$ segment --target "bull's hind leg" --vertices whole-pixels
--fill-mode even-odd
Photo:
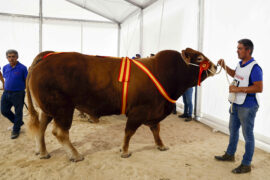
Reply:
[[[56,117],[55,120],[53,131],[52,130],[53,136],[54,134],[61,145],[62,143],[62,145],[67,153],[71,161],[75,162],[80,161],[84,159],[84,157],[80,154],[78,152],[74,147],[70,141],[69,136],[69,130],[71,126],[72,120],[73,111],[66,110],[65,112],[67,113],[63,114],[63,112],[61,117]]]
[[[52,132],[56,137],[59,142],[64,148],[66,152],[67,152],[70,159],[70,161],[71,161],[75,162],[80,161],[84,159],[84,157],[78,153],[78,152],[71,143],[69,137],[69,130],[63,130],[61,127],[57,126],[54,122],[54,128]]]
[[[50,158],[50,156],[47,151],[46,148],[44,135],[46,130],[47,126],[52,119],[53,118],[49,116],[43,112],[41,114],[41,118],[39,126],[39,130],[35,137],[36,143],[36,155],[39,155],[41,159],[46,159]]]
[[[152,132],[155,140],[155,144],[156,143],[158,149],[161,151],[165,151],[169,149],[168,147],[164,146],[164,145],[161,139],[159,134],[160,130],[160,124],[158,123],[159,124],[151,125],[150,128]]]
[[[124,142],[123,144],[121,157],[123,158],[127,158],[131,156],[131,153],[128,152],[129,144],[131,138],[135,133],[137,129],[141,124],[131,122],[133,121],[129,119],[128,120],[126,125],[125,132]]]

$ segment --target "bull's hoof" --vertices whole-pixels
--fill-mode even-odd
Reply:
[[[70,160],[72,162],[78,162],[84,160],[84,156],[83,155],[79,155],[75,157],[71,157]]]
[[[158,146],[157,149],[161,151],[165,151],[169,150],[169,147],[163,146],[162,147]]]
[[[46,154],[44,155],[40,155],[39,158],[42,159],[49,159],[51,157],[50,154]]]
[[[86,118],[86,115],[84,114],[79,114],[79,117],[82,118]]]
[[[93,123],[99,123],[99,119],[97,118],[98,119],[94,118],[90,118],[89,117],[88,122]]]
[[[123,153],[122,155],[121,153],[121,158],[129,158],[131,155],[131,153]]]

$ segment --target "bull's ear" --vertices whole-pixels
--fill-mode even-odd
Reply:
[[[182,50],[181,54],[182,58],[185,62],[187,64],[189,64],[191,60],[190,54],[188,52],[188,47],[186,50]]]

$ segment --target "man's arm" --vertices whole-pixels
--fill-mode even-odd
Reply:
[[[263,90],[263,76],[262,69],[257,65],[255,65],[252,70],[251,73],[250,77],[250,81],[254,84],[248,87],[240,87],[230,86],[230,92],[234,92],[251,93],[261,93]]]
[[[224,59],[220,59],[218,62],[218,63],[222,68],[226,70],[228,74],[232,77],[236,76],[235,75],[235,70],[234,70],[229,67],[227,65],[225,69],[225,64],[224,61],[225,63]]]
[[[263,81],[255,81],[257,82],[253,82],[253,85],[248,87],[242,87],[230,86],[229,90],[231,91],[229,92],[235,92],[250,93],[261,93],[263,90]]]

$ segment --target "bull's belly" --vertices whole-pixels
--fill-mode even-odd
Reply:
[[[119,108],[115,108],[112,104],[111,106],[109,105],[100,105],[96,104],[91,106],[81,105],[77,105],[76,108],[77,109],[81,111],[86,113],[92,117],[97,118],[101,117],[102,116],[112,115],[116,115],[120,114],[120,110]]]

